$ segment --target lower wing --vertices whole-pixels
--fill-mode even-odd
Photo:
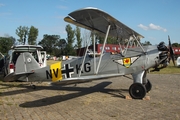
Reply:
[[[51,83],[53,85],[66,85],[80,83],[89,82],[95,80],[105,79],[113,77],[116,77],[124,75],[125,74],[106,74],[104,75],[94,75],[84,76],[72,78],[69,78],[56,81]]]

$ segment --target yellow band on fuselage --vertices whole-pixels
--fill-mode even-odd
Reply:
[[[52,80],[53,82],[58,80],[62,80],[61,66],[61,62],[60,62],[50,65],[51,74],[52,76]]]

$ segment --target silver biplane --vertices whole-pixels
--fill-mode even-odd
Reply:
[[[164,42],[162,42],[156,46],[141,46],[140,39],[144,37],[138,33],[114,18],[105,12],[96,8],[88,7],[89,8],[80,9],[70,13],[63,19],[67,22],[89,30],[100,35],[104,36],[104,41],[102,49],[101,54],[97,56],[96,52],[94,47],[92,55],[87,54],[88,49],[88,45],[84,56],[77,58],[65,61],[63,61],[41,68],[37,62],[34,58],[30,53],[26,52],[20,55],[17,59],[14,72],[4,78],[4,81],[14,81],[24,76],[28,77],[28,82],[41,81],[50,81],[54,84],[58,84],[63,85],[81,83],[90,81],[120,76],[128,75],[128,74],[132,75],[133,81],[129,88],[129,93],[132,98],[137,99],[141,99],[145,97],[146,93],[150,91],[152,86],[150,82],[146,77],[149,69],[154,67],[154,70],[158,70],[167,66],[169,61],[170,55],[173,59],[173,53],[171,45],[169,48],[165,46]],[[108,36],[115,37],[119,41],[128,40],[128,42],[125,49],[121,49],[121,53],[114,54],[103,52],[105,48],[106,43]],[[133,42],[137,44],[137,47],[132,46]],[[120,48],[121,48],[121,44],[119,44]],[[95,41],[94,44],[95,47]]]

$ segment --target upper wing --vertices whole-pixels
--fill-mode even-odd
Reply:
[[[109,34],[110,36],[117,37],[121,39],[129,39],[130,36],[135,35],[135,36],[140,38],[144,38],[143,36],[138,33],[122,23],[111,16],[105,12],[96,8],[88,7],[86,8],[77,10],[68,14],[70,16],[65,17],[64,19],[65,21],[76,25],[87,29],[89,30],[93,30],[98,32],[101,33],[105,34],[109,25],[111,25],[110,31]]]

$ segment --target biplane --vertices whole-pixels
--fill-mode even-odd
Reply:
[[[145,97],[146,93],[150,91],[152,86],[150,80],[147,79],[147,73],[150,68],[154,68],[154,70],[158,70],[167,66],[170,58],[173,58],[173,53],[171,45],[168,48],[163,41],[159,45],[145,46],[141,46],[140,40],[143,36],[122,23],[107,13],[103,11],[96,8],[90,7],[81,9],[77,10],[70,13],[63,19],[67,22],[89,30],[99,35],[104,37],[103,46],[99,55],[97,55],[94,46],[92,53],[88,55],[88,44],[84,56],[69,60],[63,61],[58,62],[49,66],[43,67],[41,68],[37,62],[31,54],[27,52],[25,52],[18,57],[15,67],[15,71],[9,75],[5,76],[4,81],[14,81],[24,76],[28,77],[28,82],[41,81],[51,81],[52,84],[57,84],[61,85],[74,84],[88,82],[95,80],[128,75],[132,75],[133,82],[129,89],[129,93],[132,98],[137,99],[141,99]],[[122,43],[122,41],[127,41],[126,47],[123,50],[120,43],[119,45],[120,49],[121,49],[120,53],[114,54],[104,52],[106,43],[108,37],[113,37]],[[136,47],[134,47],[134,43],[136,43]],[[95,42],[93,44],[95,47]],[[18,67],[23,66],[25,67]],[[169,41],[170,44],[170,38]]]

